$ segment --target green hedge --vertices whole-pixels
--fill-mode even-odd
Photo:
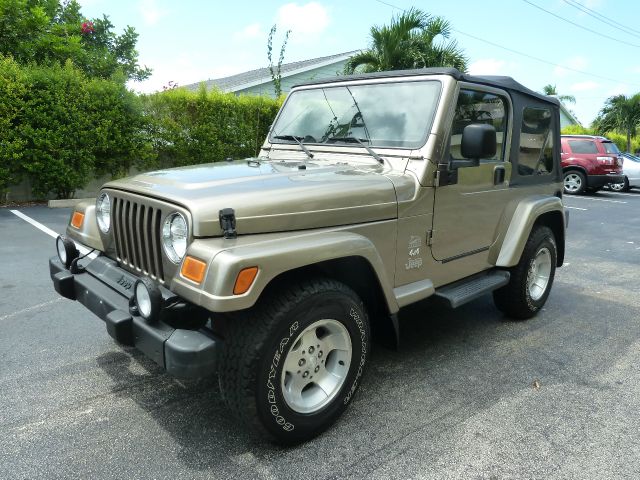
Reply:
[[[127,174],[133,166],[141,170],[159,166],[166,167],[220,161],[226,158],[243,158],[253,156],[257,153],[282,102],[267,97],[237,96],[216,91],[206,92],[203,86],[198,93],[177,89],[155,94],[138,96],[126,88],[123,81],[89,78],[69,62],[64,66],[20,66],[14,60],[0,56],[0,193],[26,176],[30,179],[34,196],[45,197],[53,193],[59,198],[70,198],[77,189],[84,187],[95,175],[109,174],[115,177]]]
[[[21,123],[20,119],[23,108],[23,99],[27,92],[27,86],[23,69],[14,62],[0,57],[0,200],[9,186],[19,182],[21,175],[21,168],[25,143],[15,128]]]
[[[229,157],[235,159],[255,156],[260,148],[282,102],[268,97],[228,94],[215,90],[207,92],[203,85],[197,93],[180,88],[141,97],[144,107],[155,149],[163,166],[176,166],[219,161]]]
[[[146,122],[136,96],[126,89],[123,82],[100,79],[90,79],[69,62],[64,66],[19,66],[13,59],[0,57],[0,189],[5,190],[25,176],[30,178],[34,195],[44,197],[52,193],[61,198],[69,198],[78,189],[86,185],[93,175],[107,172],[117,175],[127,172],[133,160],[142,166],[154,158],[151,144],[145,131]]]

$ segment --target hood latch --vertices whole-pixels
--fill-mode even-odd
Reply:
[[[225,239],[231,239],[237,237],[236,226],[236,220],[235,213],[234,209],[230,208],[226,208],[219,211],[219,218],[220,226],[223,231],[223,235]]]

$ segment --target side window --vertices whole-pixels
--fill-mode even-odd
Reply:
[[[568,142],[572,153],[577,154],[598,154],[598,149],[594,142],[590,140],[569,140]]]
[[[553,169],[553,133],[551,127],[551,110],[547,108],[537,108],[525,107],[523,111],[518,162],[518,175],[539,175],[551,173]]]
[[[501,97],[491,93],[474,90],[468,90],[462,89],[459,95],[452,127],[450,139],[450,155],[452,159],[462,159],[461,150],[461,141],[464,128],[468,125],[475,123],[491,124],[495,127],[497,140],[496,154],[493,158],[483,159],[481,161],[503,161],[504,155],[504,146],[507,118],[507,102]]]

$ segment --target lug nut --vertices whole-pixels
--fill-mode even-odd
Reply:
[[[318,358],[322,358],[323,354],[323,352],[321,349],[318,354]]]
[[[311,354],[313,354],[314,350],[315,350],[313,346],[310,346],[308,349],[308,353]]]
[[[314,373],[317,373],[319,371],[320,367],[318,366],[316,366],[315,370],[314,368]]]
[[[304,372],[303,372],[302,376],[304,377],[302,378],[306,378],[309,374],[309,373],[310,372],[306,371]]]
[[[300,359],[298,363],[300,365],[298,366],[303,366],[306,362],[305,363],[305,359]]]

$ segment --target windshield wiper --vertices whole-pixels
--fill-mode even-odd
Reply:
[[[283,140],[286,140],[293,141],[297,142],[303,151],[310,159],[314,158],[314,156],[304,144],[301,139],[305,137],[300,137],[292,135],[277,135],[272,138]]]
[[[367,150],[368,153],[381,164],[384,164],[384,159],[370,147],[364,143],[362,139],[356,137],[348,136],[346,137],[332,137],[327,139],[327,143],[332,142],[357,143]],[[368,142],[368,139],[363,139]]]

